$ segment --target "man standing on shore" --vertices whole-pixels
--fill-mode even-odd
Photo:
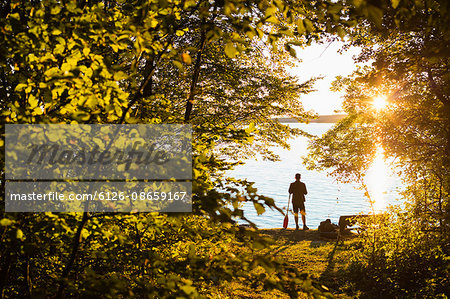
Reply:
[[[300,181],[301,176],[298,172],[295,176],[295,182],[291,183],[289,189],[289,194],[292,194],[292,203],[294,214],[295,221],[296,225],[296,230],[300,229],[299,228],[298,221],[298,211],[300,210],[302,217],[303,226],[303,230],[307,230],[309,229],[306,225],[306,219],[305,206],[304,204],[305,200],[305,196],[307,193],[306,185]]]

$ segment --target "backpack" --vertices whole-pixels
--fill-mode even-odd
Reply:
[[[338,225],[331,223],[331,221],[330,219],[326,219],[325,221],[320,222],[320,224],[318,228],[319,232],[336,232],[338,229],[339,228]]]

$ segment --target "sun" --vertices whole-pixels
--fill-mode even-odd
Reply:
[[[384,96],[379,96],[374,98],[372,103],[373,107],[377,110],[381,110],[385,108],[387,105],[387,98]]]

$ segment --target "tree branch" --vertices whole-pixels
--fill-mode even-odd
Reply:
[[[158,63],[161,59],[163,55],[164,54],[171,43],[173,39],[174,35],[171,35],[168,40],[165,46],[160,52],[155,59],[151,61],[147,61],[147,63],[151,63],[150,68],[149,66],[149,71],[138,91],[133,95],[132,99],[129,104],[125,109],[118,123],[121,124],[124,122],[126,115],[133,105],[141,98],[145,96],[145,92],[149,90],[147,87],[150,82],[151,84],[151,79],[156,69]]]
[[[203,27],[201,30],[200,45],[197,53],[196,62],[194,67],[194,71],[191,82],[189,95],[187,100],[185,113],[184,117],[184,121],[187,123],[189,121],[193,106],[195,91],[197,83],[199,78],[200,70],[201,65],[202,53],[206,44],[206,31]],[[204,22],[202,22],[203,26]]]

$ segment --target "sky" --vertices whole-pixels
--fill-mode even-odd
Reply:
[[[353,61],[352,57],[360,52],[360,48],[351,48],[340,55],[338,51],[342,46],[342,42],[337,42],[320,44],[314,44],[303,49],[297,48],[297,57],[301,60],[296,67],[290,69],[292,74],[297,76],[301,81],[305,81],[313,77],[323,76],[323,79],[316,81],[314,88],[318,91],[305,95],[300,98],[306,110],[313,110],[320,115],[335,114],[334,110],[341,110],[341,97],[343,93],[335,93],[330,90],[331,84],[337,75],[345,76],[349,75],[356,69],[356,65]]]

